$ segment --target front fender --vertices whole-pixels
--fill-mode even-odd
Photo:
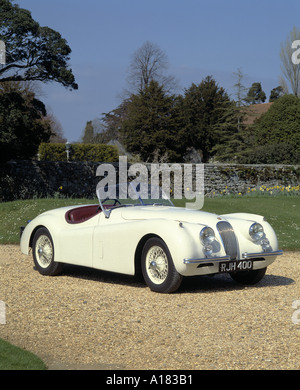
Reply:
[[[270,246],[270,250],[274,251],[278,251],[278,243],[277,236],[274,230],[271,225],[267,222],[263,216],[256,215],[252,214],[229,214],[225,216],[227,220],[232,226],[234,230],[239,243],[240,254],[239,255],[241,259],[244,252],[253,253],[262,251],[261,246],[253,242],[249,234],[249,229],[251,225],[255,222],[260,223],[263,227],[265,234],[265,238],[269,240]]]
[[[199,237],[199,234],[201,230],[205,225],[200,224],[168,220],[152,220],[147,223],[143,220],[144,232],[143,236],[151,234],[158,236],[165,242],[169,249],[177,272],[183,275],[186,274],[187,266],[184,262],[184,258],[192,258],[203,257],[203,247]]]

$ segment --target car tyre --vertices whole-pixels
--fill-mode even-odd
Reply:
[[[145,282],[152,291],[162,293],[171,293],[176,291],[179,287],[183,278],[176,270],[170,253],[168,248],[164,241],[157,237],[153,237],[146,242],[142,251],[141,262],[142,271]]]
[[[64,264],[54,261],[54,247],[52,238],[50,232],[45,228],[39,228],[35,234],[33,239],[33,243],[32,247],[34,264],[39,273],[43,275],[52,276],[58,275],[62,270]]]
[[[236,272],[230,273],[230,275],[234,281],[235,281],[241,284],[248,285],[253,285],[259,282],[264,276],[266,272],[267,268],[266,266],[265,268],[254,270],[248,271]]]

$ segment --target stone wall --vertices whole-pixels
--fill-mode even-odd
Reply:
[[[235,194],[242,193],[246,193],[250,187],[250,189],[265,186],[269,188],[276,186],[298,186],[300,183],[300,165],[253,165],[247,164],[243,165],[239,164],[205,164],[205,190],[206,194],[215,192],[218,193],[226,189],[226,192]]]
[[[0,168],[0,201],[8,201],[18,199],[26,199],[34,197],[52,197],[61,194],[65,196],[95,198],[95,190],[100,178],[96,176],[96,170],[100,163],[86,162],[60,162],[34,161],[11,161]],[[300,166],[284,165],[250,165],[228,164],[204,164],[205,190],[206,195],[218,194],[223,192],[236,194],[241,193],[246,193],[248,189],[256,188],[263,185],[267,187],[280,186],[296,186],[300,184]],[[118,178],[118,162],[114,166]],[[146,164],[149,170],[151,164]]]
[[[26,161],[11,161],[0,168],[0,200],[5,201],[17,199],[26,199],[36,197],[52,197],[61,194],[66,196],[81,197],[94,197],[96,185],[99,180],[95,174],[98,163],[84,162],[68,162],[36,161],[38,160]]]

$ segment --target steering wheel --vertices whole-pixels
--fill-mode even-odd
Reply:
[[[112,198],[107,198],[103,201],[102,202],[103,205],[106,201],[112,201],[110,200],[114,201],[113,207],[114,206],[118,204],[121,205],[121,203],[118,199]]]

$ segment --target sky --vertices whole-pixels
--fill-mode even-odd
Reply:
[[[64,137],[70,142],[79,142],[87,121],[93,120],[114,109],[121,103],[124,91],[127,87],[128,70],[133,53],[147,41],[154,43],[167,55],[169,63],[168,74],[174,76],[178,85],[177,93],[181,93],[193,83],[198,84],[209,74],[234,98],[234,85],[236,80],[233,74],[239,67],[245,76],[243,83],[248,89],[253,82],[260,82],[268,100],[271,90],[279,85],[280,67],[280,46],[287,38],[294,26],[300,28],[300,0],[116,0],[14,0],[20,7],[31,11],[33,18],[42,26],[47,26],[59,32],[67,41],[72,51],[69,63],[79,87],[76,91],[70,91],[58,83],[48,83],[42,85],[39,98],[46,104],[48,112],[53,114],[62,127]]]

